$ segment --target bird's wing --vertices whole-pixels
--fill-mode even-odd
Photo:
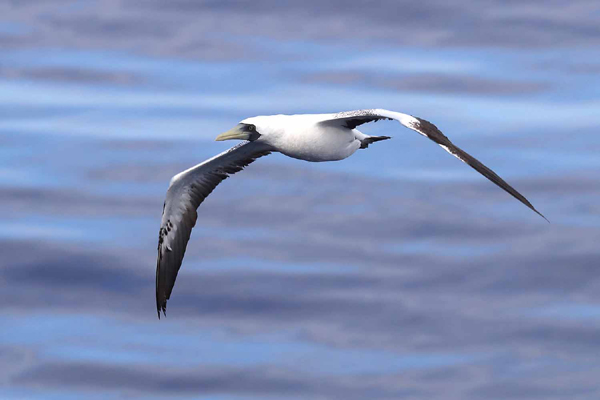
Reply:
[[[197,208],[221,181],[241,170],[261,156],[267,155],[273,150],[270,146],[260,142],[243,142],[206,161],[176,175],[172,179],[166,195],[159,234],[156,276],[156,301],[158,314],[160,319],[160,311],[166,312],[166,303],[170,296],[179,269],[181,265],[189,238],[197,219]]]
[[[329,125],[333,124],[353,129],[362,124],[385,119],[398,121],[403,125],[430,139],[438,144],[449,153],[470,166],[517,199],[522,203],[542,217],[547,220],[527,199],[490,169],[473,157],[455,145],[433,124],[423,119],[406,114],[382,109],[365,109],[331,114],[324,120],[319,123]]]

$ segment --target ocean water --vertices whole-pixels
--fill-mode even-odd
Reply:
[[[391,14],[369,10],[373,5],[308,3],[315,13],[291,4],[230,2],[50,2],[2,3],[4,21],[0,21],[0,272],[2,299],[0,349],[2,399],[135,398],[253,399],[265,398],[596,399],[600,395],[598,351],[600,344],[600,53],[596,52],[599,8],[589,1],[540,9],[535,3],[495,4],[484,10],[460,1],[451,13],[442,5],[385,4]],[[157,237],[164,197],[171,176],[228,148],[233,142],[214,142],[214,137],[248,116],[284,113],[332,112],[362,108],[388,108],[430,120],[458,145],[482,161],[524,194],[552,223],[548,223],[430,141],[392,121],[362,126],[364,133],[393,136],[341,162],[312,164],[273,154],[222,183],[203,204],[164,319],[156,318],[154,288]]]

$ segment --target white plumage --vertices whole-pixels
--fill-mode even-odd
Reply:
[[[156,276],[156,298],[158,315],[164,312],[178,273],[192,229],[197,219],[196,209],[219,183],[230,175],[239,171],[258,158],[277,151],[293,158],[314,162],[342,160],[350,156],[359,149],[368,147],[371,143],[390,138],[386,136],[375,137],[366,135],[355,128],[362,124],[385,119],[398,121],[403,125],[432,140],[448,152],[469,165],[543,217],[528,200],[483,164],[456,146],[432,124],[425,120],[405,114],[381,109],[369,109],[327,114],[285,115],[262,116],[247,118],[229,131],[218,136],[216,140],[238,139],[244,141],[228,150],[173,177],[167,192],[159,234],[158,253]]]

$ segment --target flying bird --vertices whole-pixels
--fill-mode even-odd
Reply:
[[[382,109],[367,109],[330,114],[276,115],[247,118],[230,130],[216,137],[217,141],[237,139],[243,141],[224,152],[174,176],[167,191],[159,233],[156,278],[156,302],[159,319],[161,310],[165,315],[167,301],[170,297],[193,228],[197,219],[197,208],[220,182],[256,160],[273,152],[279,152],[290,157],[313,162],[334,161],[345,159],[360,149],[366,149],[370,144],[391,138],[387,136],[369,136],[356,129],[360,125],[381,120],[396,120],[406,127],[432,140],[448,152],[477,171],[510,194],[539,215],[546,219],[528,200],[485,165],[455,145],[433,124],[423,119],[406,114]]]

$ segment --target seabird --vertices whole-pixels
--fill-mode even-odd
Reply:
[[[335,161],[344,159],[375,142],[391,138],[387,136],[369,136],[356,129],[360,125],[381,120],[396,120],[406,127],[432,140],[448,152],[477,171],[510,194],[539,215],[546,219],[528,200],[485,165],[455,145],[433,124],[423,119],[406,114],[382,109],[367,109],[330,114],[316,114],[259,116],[245,119],[232,129],[216,137],[217,141],[237,139],[243,141],[224,152],[174,176],[167,191],[159,233],[156,278],[156,302],[159,319],[161,310],[166,314],[166,303],[169,298],[182,262],[191,231],[197,220],[197,208],[220,182],[256,160],[273,152],[278,152],[293,158],[314,162]]]

